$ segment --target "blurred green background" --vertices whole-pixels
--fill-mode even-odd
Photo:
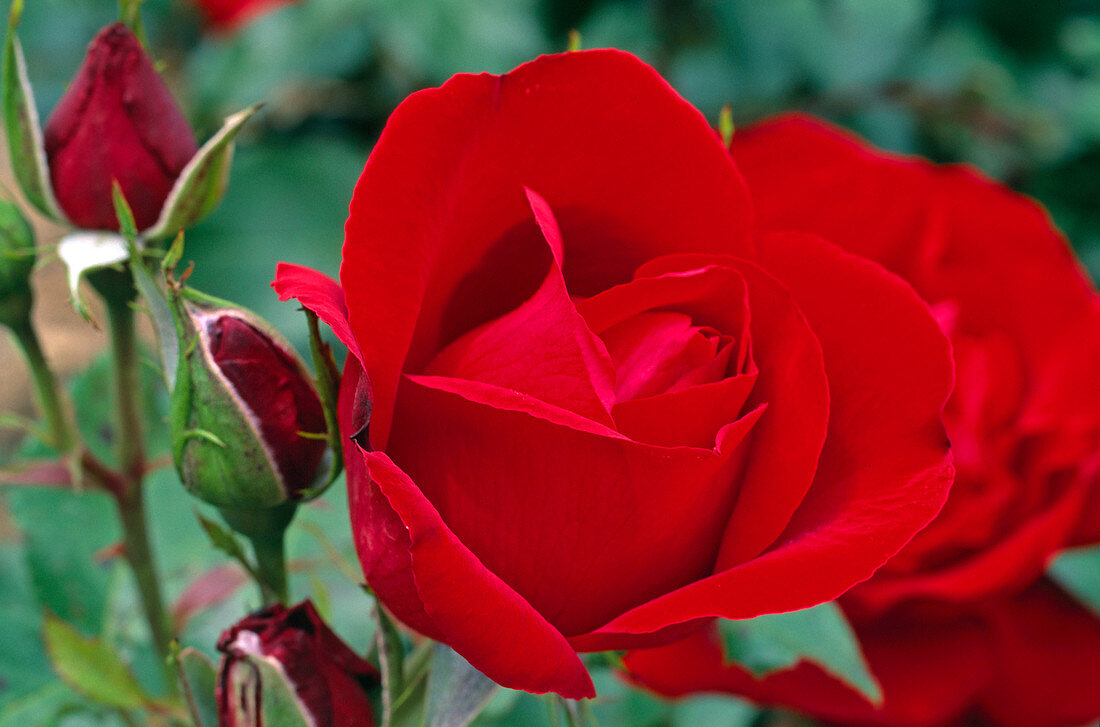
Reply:
[[[580,30],[585,48],[611,46],[631,51],[652,64],[690,101],[715,121],[721,106],[730,102],[738,126],[785,109],[805,109],[853,129],[884,148],[945,161],[968,161],[1045,203],[1095,275],[1100,274],[1100,2],[1085,0],[788,0],[749,1],[677,0],[305,0],[268,13],[232,34],[204,34],[198,11],[185,0],[146,0],[145,11],[150,43],[202,138],[214,131],[223,115],[260,100],[268,107],[242,138],[229,193],[220,209],[191,233],[188,254],[197,260],[196,284],[254,307],[286,330],[301,328],[292,310],[278,304],[267,288],[276,260],[296,261],[336,275],[346,207],[356,177],[389,112],[409,93],[460,72],[503,72],[542,53],[563,50],[569,29]],[[87,40],[117,13],[111,0],[29,0],[21,32],[42,114],[51,110],[79,63]]]
[[[268,13],[233,33],[208,33],[190,0],[146,0],[145,15],[150,47],[203,141],[226,115],[260,100],[268,106],[241,136],[228,193],[220,209],[188,234],[187,257],[196,260],[195,286],[254,308],[303,346],[305,327],[294,305],[278,303],[269,287],[276,262],[287,259],[337,275],[344,220],[353,185],[388,115],[407,94],[460,72],[503,72],[542,53],[562,51],[570,29],[580,30],[584,47],[619,47],[653,64],[683,95],[716,122],[721,105],[730,103],[738,127],[781,110],[804,109],[851,128],[886,149],[972,164],[1045,203],[1094,275],[1100,278],[1100,2],[1068,0],[303,0]],[[115,713],[91,707],[54,679],[38,639],[43,606],[90,634],[98,634],[134,660],[140,679],[155,680],[125,568],[102,551],[119,537],[109,504],[104,497],[19,487],[0,496],[0,727],[28,724],[119,724]],[[370,637],[365,616],[370,604],[341,570],[355,569],[340,485],[301,516],[315,524],[292,531],[291,551],[300,568],[291,585],[300,596],[309,590],[340,633],[361,649]],[[46,118],[72,77],[93,34],[118,15],[113,0],[28,0],[20,31],[42,118]],[[193,505],[169,472],[160,472],[149,485],[158,553],[172,599],[222,558],[211,549],[189,513]],[[701,725],[798,724],[784,715],[762,715],[727,700],[699,700],[676,710],[625,689],[602,671],[600,716],[605,725]],[[102,366],[77,383],[86,436],[93,447],[107,448],[110,430]],[[254,597],[247,588],[190,620],[184,640],[210,650],[218,631],[240,615]],[[541,724],[546,710],[537,701],[508,692],[497,699],[483,724]],[[151,397],[151,420],[157,421],[158,398]],[[164,442],[153,437],[152,452],[164,452]]]

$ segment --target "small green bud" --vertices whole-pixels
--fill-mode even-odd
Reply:
[[[179,364],[171,397],[170,432],[175,462],[184,485],[198,498],[229,511],[249,512],[298,502],[320,494],[315,484],[324,482],[322,464],[327,448],[324,411],[310,374],[289,343],[260,318],[245,310],[189,290],[174,290],[173,307],[179,339]]]
[[[16,205],[0,198],[0,323],[12,328],[26,324],[29,318],[32,302],[32,295],[29,283],[35,262],[34,233]]]

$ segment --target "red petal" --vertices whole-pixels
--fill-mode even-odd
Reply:
[[[1100,387],[1095,386],[1095,372],[1100,365],[1100,300],[1069,246],[1039,205],[968,168],[946,167],[878,152],[849,134],[804,117],[786,117],[737,132],[732,153],[749,182],[762,227],[810,230],[857,254],[872,257],[905,277],[926,300],[951,307],[960,379],[945,422],[959,456],[960,476],[944,514],[905,549],[906,571],[927,567],[930,575],[907,582],[898,560],[858,592],[880,608],[913,594],[962,599],[1015,588],[1037,576],[1052,553],[1068,541],[1089,542],[1100,536],[1100,508],[1081,503],[1082,488],[1096,491],[1100,428]],[[1033,439],[1026,448],[1003,442],[1010,436]],[[980,365],[989,369],[966,376]],[[1073,536],[1074,518],[1082,518]]]
[[[325,323],[330,326],[338,339],[347,346],[352,355],[361,361],[362,355],[350,327],[344,292],[336,281],[320,272],[306,267],[281,261],[277,266],[275,279],[272,284],[281,301],[296,299],[307,309],[313,312]]]
[[[352,440],[344,439],[352,530],[365,577],[382,603],[402,622],[428,637],[448,644],[482,672],[503,686],[535,692],[553,691],[570,698],[593,697],[595,692],[587,672],[566,639],[513,590],[490,571],[458,539],[412,481],[383,453],[365,453]],[[357,361],[349,358],[341,391],[341,422],[351,416],[351,403],[360,371]],[[500,643],[509,643],[509,649],[500,649]]]
[[[606,348],[588,327],[571,300],[559,267],[561,260],[561,236],[553,215],[544,201],[530,190],[526,190],[531,208],[553,257],[544,281],[532,297],[514,310],[465,334],[442,350],[425,369],[428,374],[481,382],[516,391],[579,414],[608,426],[614,426],[609,410],[615,399],[615,372]]]
[[[651,261],[640,268],[637,275],[674,275],[706,265],[719,265],[735,273],[747,286],[752,355],[759,372],[748,406],[767,403],[768,411],[754,431],[751,457],[746,468],[736,506],[727,528],[715,570],[720,570],[756,556],[775,541],[810,488],[825,438],[829,409],[828,385],[820,344],[793,298],[779,281],[750,262],[733,258],[701,255],[673,255]]]
[[[875,265],[815,239],[794,235],[767,239],[761,251],[765,264],[787,284],[821,342],[831,392],[829,432],[812,487],[776,544],[762,555],[634,609],[596,631],[610,648],[621,635],[651,632],[671,623],[706,616],[741,618],[806,607],[831,599],[870,575],[935,516],[945,500],[953,473],[938,412],[951,387],[951,363],[948,345],[924,303],[900,280]]]
[[[564,240],[565,277],[573,294],[585,295],[629,279],[638,263],[678,248],[751,254],[749,205],[742,181],[706,120],[649,68],[630,55],[615,51],[587,51],[540,58],[502,77],[458,75],[440,88],[415,93],[395,111],[370,157],[352,200],[341,274],[353,326],[375,386],[376,412],[371,437],[374,447],[385,448],[401,371],[419,372],[442,344],[475,326],[511,310],[530,295],[527,274],[511,263],[507,249],[522,250],[532,234],[523,186],[537,190],[557,213]],[[472,273],[489,284],[462,285]],[[447,307],[459,313],[443,330]]]
[[[462,543],[567,636],[585,632],[635,605],[708,574],[736,492],[735,484],[744,454],[743,439],[761,413],[757,410],[726,426],[718,435],[719,450],[642,445],[577,415],[542,404],[534,406],[521,394],[475,382],[435,377],[406,377],[400,392],[389,454],[414,480]]]

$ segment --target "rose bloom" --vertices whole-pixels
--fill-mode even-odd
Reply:
[[[735,665],[725,666],[717,634],[703,632],[668,648],[631,652],[625,660],[635,679],[669,696],[705,691],[727,691],[794,708],[843,725],[995,725],[1029,727],[1082,725],[1100,716],[1100,620],[1043,576],[1047,563],[1064,546],[1100,542],[1100,308],[1097,293],[1040,206],[964,167],[944,167],[878,152],[843,133],[807,118],[787,117],[738,132],[733,143],[733,158],[749,183],[760,227],[780,227],[818,234],[905,277],[931,305],[954,347],[958,385],[944,413],[959,474],[942,514],[872,578],[841,599],[886,697],[880,710],[808,662],[758,681]]]
[[[709,616],[739,618],[806,607],[834,598],[878,568],[939,511],[954,475],[940,414],[953,382],[949,346],[926,303],[898,276],[815,235],[757,223],[749,187],[712,127],[647,65],[618,51],[587,51],[540,58],[503,76],[463,75],[407,99],[393,114],[358,181],[348,218],[340,285],[300,267],[282,265],[275,288],[321,314],[349,348],[341,403],[352,526],[365,576],[384,606],[415,631],[448,644],[488,676],[505,686],[582,698],[595,692],[577,652],[659,645],[706,626]]]

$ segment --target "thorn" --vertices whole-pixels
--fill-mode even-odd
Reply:
[[[567,43],[566,52],[574,52],[582,49],[582,38],[580,32],[575,29],[569,29],[567,36]]]
[[[727,150],[730,149],[734,132],[734,124],[732,114],[732,110],[730,104],[724,104],[720,112],[718,128],[722,141]]]

